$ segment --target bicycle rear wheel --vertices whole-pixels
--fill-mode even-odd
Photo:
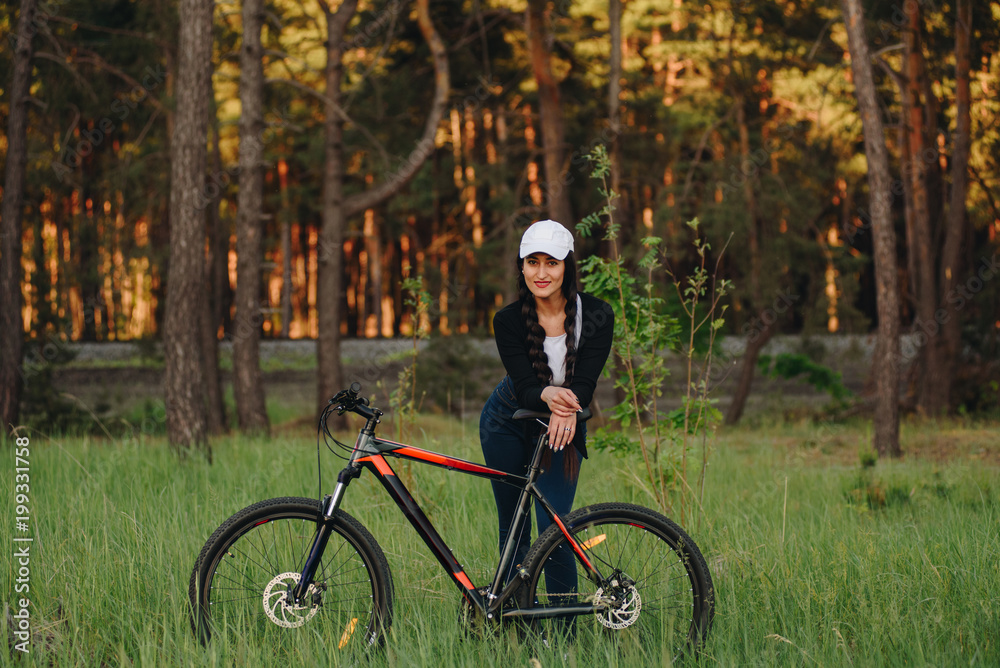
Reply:
[[[605,579],[596,585],[580,573],[577,591],[566,593],[568,587],[545,573],[545,566],[557,550],[570,550],[568,542],[555,523],[535,542],[524,560],[528,578],[521,595],[521,606],[525,608],[574,605],[588,605],[595,600],[607,602],[608,608],[592,617],[583,616],[570,626],[573,634],[614,632],[622,640],[632,639],[643,647],[669,646],[672,660],[698,647],[708,634],[714,612],[714,592],[709,570],[697,546],[680,527],[655,511],[630,504],[608,503],[584,507],[563,518],[567,529]],[[536,629],[545,633],[568,626],[565,620],[547,620],[536,623]]]
[[[381,644],[391,622],[393,586],[388,564],[378,543],[357,520],[340,510],[334,518],[331,534],[305,602],[297,606],[285,597],[289,590],[296,585],[316,532],[321,509],[316,499],[290,497],[261,501],[236,513],[219,527],[207,541],[196,562],[189,585],[193,629],[204,643],[222,633],[257,638],[280,646],[296,628],[307,627],[342,652]]]

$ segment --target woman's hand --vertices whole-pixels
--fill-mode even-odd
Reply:
[[[549,446],[556,452],[560,451],[567,445],[571,443],[576,431],[577,424],[575,411],[570,417],[564,417],[553,414],[549,422],[548,429]]]
[[[565,387],[547,386],[542,392],[541,397],[547,404],[552,414],[548,427],[549,445],[555,451],[560,451],[571,442],[576,432],[577,423],[576,416],[581,407],[575,393]]]
[[[572,391],[567,388],[554,386],[547,386],[541,393],[542,400],[546,402],[553,416],[566,417],[572,417],[575,425],[575,414],[582,409],[577,397]]]

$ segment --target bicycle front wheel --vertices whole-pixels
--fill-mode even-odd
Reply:
[[[571,633],[615,633],[624,640],[631,639],[643,647],[669,647],[672,660],[698,647],[708,634],[714,612],[714,592],[709,570],[698,548],[682,529],[666,517],[647,508],[630,504],[608,503],[584,507],[564,517],[565,526],[604,578],[600,583],[589,582],[581,571],[576,591],[559,579],[560,568],[546,575],[546,566],[559,552],[568,553],[571,549],[563,533],[555,523],[535,542],[524,560],[528,578],[521,595],[521,607],[584,606],[593,602],[604,603],[607,607],[591,617],[579,617]],[[566,629],[567,622],[560,620],[539,622],[543,633],[550,627]]]
[[[189,592],[195,632],[203,642],[225,632],[234,638],[249,636],[276,646],[288,642],[295,629],[306,627],[331,645],[331,650],[347,651],[381,644],[391,621],[393,590],[390,568],[378,543],[358,521],[341,510],[334,517],[330,537],[305,600],[295,605],[286,594],[296,585],[317,530],[321,510],[319,500],[289,497],[258,502],[234,514],[213,533],[199,555],[190,579]]]

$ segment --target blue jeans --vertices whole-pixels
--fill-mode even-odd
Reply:
[[[525,477],[542,427],[536,420],[515,420],[511,417],[518,407],[512,381],[506,376],[495,389],[484,406],[480,422],[480,438],[487,466],[509,473]],[[551,463],[538,478],[536,486],[560,515],[564,516],[571,511],[578,480],[568,480],[563,471],[565,449],[557,453],[552,452]],[[551,593],[567,593],[576,591],[577,579],[575,559],[572,551],[563,546],[553,555],[545,569],[547,590]],[[499,546],[501,553],[507,540],[515,513],[520,492],[519,488],[493,480],[492,487],[499,517]],[[522,563],[530,545],[532,517],[528,513],[519,535],[514,556],[504,580],[509,582],[517,566]],[[534,504],[539,536],[553,523],[541,504]]]

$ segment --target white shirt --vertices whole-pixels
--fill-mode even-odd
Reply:
[[[547,357],[549,367],[552,371],[552,379],[550,383],[553,386],[561,386],[565,380],[567,347],[566,342],[566,333],[559,336],[553,337],[546,336],[543,345],[543,349]],[[579,295],[576,296],[577,304],[575,327],[575,333],[576,347],[579,348],[582,328],[582,301]]]

